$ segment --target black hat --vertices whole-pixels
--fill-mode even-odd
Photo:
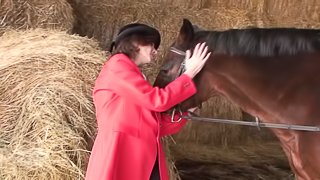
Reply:
[[[160,34],[158,30],[154,28],[144,24],[137,23],[133,23],[124,26],[120,29],[118,34],[114,41],[112,43],[110,47],[110,53],[113,49],[113,47],[117,47],[117,46],[121,40],[132,35],[144,36],[148,36],[152,37],[152,40],[154,44],[155,49],[158,49],[159,46],[161,41]]]

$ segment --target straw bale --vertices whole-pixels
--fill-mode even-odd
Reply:
[[[74,22],[74,17],[71,5],[65,0],[0,0],[0,36],[4,32],[9,29],[13,29],[20,30],[34,28],[41,28],[58,29],[71,32]]]
[[[180,143],[192,142],[199,145],[204,144],[213,144],[216,146],[227,147],[231,144],[233,145],[240,144],[246,141],[247,134],[243,132],[244,128],[240,126],[236,126],[220,124],[208,123],[191,121],[187,125],[180,133],[175,136],[175,140]],[[233,119],[242,120],[242,111],[236,106],[235,106],[228,101],[220,97],[214,97],[208,101],[203,103],[203,107],[198,112],[200,116],[205,117],[213,117],[225,119]]]
[[[200,12],[204,9],[218,9],[219,7],[232,8],[236,8],[240,10],[244,10],[253,14],[258,22],[258,27],[287,27],[306,28],[310,28],[315,29],[320,28],[320,1],[316,0],[203,0],[199,1],[193,0],[175,0],[171,1],[165,0],[160,1],[180,7],[197,8]],[[231,25],[229,28],[233,28]]]
[[[114,36],[118,31],[120,26],[130,23],[142,20],[146,20],[146,17],[148,17],[148,21],[152,26],[157,19],[158,19],[157,14],[153,13],[159,10],[159,6],[150,6],[150,3],[146,2],[142,0],[133,1],[119,0],[121,1],[109,0],[86,0],[82,1],[74,0],[69,0],[74,9],[76,16],[76,23],[74,27],[73,32],[84,36],[92,37],[96,39],[100,42],[100,46],[104,49],[109,47]]]
[[[196,8],[200,10],[207,8],[213,9],[221,6],[226,7],[234,8],[235,7],[240,8],[238,9],[252,7],[260,3],[262,1],[256,0],[151,0],[154,2],[159,1],[164,4],[168,4],[180,7],[187,8]]]
[[[94,81],[105,58],[105,54],[98,48],[98,43],[92,40],[58,31],[38,29],[34,30],[6,32],[0,39],[0,148],[0,179],[79,179],[83,178],[96,129],[95,117],[91,97],[91,91]]]
[[[264,0],[264,10],[261,14],[267,27],[288,27],[303,28],[320,29],[320,1],[316,0],[305,0],[297,1],[299,0],[294,1],[290,0]]]

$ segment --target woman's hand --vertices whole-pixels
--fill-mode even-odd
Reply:
[[[191,56],[190,58],[191,54],[190,50],[187,50],[186,53],[185,65],[186,71],[183,73],[185,74],[192,78],[198,73],[199,73],[208,59],[211,53],[210,51],[208,54],[208,45],[207,47],[205,43],[198,43],[195,47],[193,51],[192,58]]]

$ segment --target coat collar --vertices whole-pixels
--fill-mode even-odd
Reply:
[[[120,60],[120,59],[127,63],[133,68],[137,71],[141,73],[142,75],[143,76],[144,76],[142,72],[139,67],[135,64],[133,60],[131,59],[126,55],[122,53],[120,53],[113,55],[110,59],[110,60],[114,59],[115,60]]]

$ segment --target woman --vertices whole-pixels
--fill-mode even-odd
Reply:
[[[160,42],[160,35],[157,30],[144,24],[135,23],[124,26],[120,31],[111,49],[115,48],[115,52],[104,65],[97,79],[93,92],[93,99],[96,111],[96,115],[98,126],[98,131],[92,151],[87,169],[86,180],[141,180],[158,179],[165,180],[169,179],[163,150],[160,143],[160,137],[178,132],[185,125],[186,119],[175,123],[170,122],[170,117],[159,113],[167,110],[196,93],[196,89],[192,79],[201,69],[210,55],[207,51],[205,44],[201,44],[197,45],[191,58],[191,53],[187,50],[186,61],[186,71],[178,78],[163,89],[151,86],[145,79],[138,67],[143,64],[149,63],[155,59]]]

